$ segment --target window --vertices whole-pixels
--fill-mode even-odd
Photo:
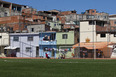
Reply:
[[[50,26],[50,23],[47,24]]]
[[[79,19],[82,19],[84,17],[80,16],[79,15]]]
[[[20,52],[20,48],[18,48],[17,47],[16,52]]]
[[[32,21],[37,22],[39,21],[36,19]]]
[[[42,18],[45,19],[45,17]]]
[[[55,40],[55,33],[54,33],[50,35],[50,40]]]
[[[101,34],[100,37],[106,37],[106,34]]]
[[[53,25],[56,26],[56,24]]]
[[[63,34],[62,37],[62,39],[67,39],[68,37],[68,35],[67,34]]]
[[[14,10],[16,10],[16,6],[12,6],[12,10],[16,11]]]
[[[4,9],[5,8],[9,8],[10,6],[10,4],[3,4]]]
[[[89,11],[89,10],[87,10],[86,12],[88,15]]]
[[[31,52],[31,47],[26,47],[26,52]]]
[[[96,11],[93,10],[92,12],[94,13]]]
[[[50,36],[45,35],[43,39],[45,41],[49,41],[50,40]]]
[[[94,21],[89,21],[89,25],[95,25]]]
[[[95,16],[91,16],[91,18],[95,18]]]
[[[116,24],[116,21],[113,23]]]
[[[34,32],[34,28],[31,28],[31,32]]]
[[[53,48],[52,50],[52,57],[56,56],[55,55],[55,52]]]
[[[24,28],[27,28],[27,26],[24,26]]]
[[[87,19],[95,18],[95,16],[91,15],[87,15]]]
[[[44,47],[43,49],[44,51],[48,51],[48,47]]]
[[[3,36],[0,36],[0,40],[2,37]]]
[[[104,19],[108,18],[106,17],[108,16],[104,16]]]
[[[7,16],[7,13],[5,11],[4,16]]]
[[[114,37],[116,37],[116,34],[114,34]]]
[[[59,18],[57,18],[57,21],[59,21]]]
[[[65,29],[64,32],[69,32],[69,30]]]
[[[19,41],[19,37],[15,36],[13,39],[13,41]]]
[[[28,41],[33,41],[33,37],[31,36],[29,36],[28,39]]]
[[[21,7],[17,7],[17,11],[21,11]]]

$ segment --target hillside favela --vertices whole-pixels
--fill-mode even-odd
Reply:
[[[54,59],[61,58],[116,58],[115,52],[116,38],[116,14],[110,15],[108,13],[102,12],[97,11],[99,10],[93,9],[88,9],[83,12],[82,11],[79,15],[76,10],[72,10],[62,11],[54,9],[52,10],[39,11],[29,6],[17,4],[5,1],[0,1],[0,57],[9,57],[36,58],[46,58],[46,54],[49,54],[49,57]]]
[[[0,77],[116,77],[116,8],[115,6],[116,0],[0,0]]]

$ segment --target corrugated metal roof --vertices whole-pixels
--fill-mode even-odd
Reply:
[[[93,42],[95,43],[92,42],[90,43],[82,43],[78,44],[80,43],[73,45],[74,50],[77,46],[88,48],[86,49],[95,49],[93,48],[97,49],[101,49],[108,46],[109,45],[114,43],[110,42]]]

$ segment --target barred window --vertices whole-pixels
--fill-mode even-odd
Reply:
[[[63,34],[62,37],[62,39],[67,39],[68,37],[68,35],[67,34]]]
[[[101,34],[100,37],[102,37],[102,38],[107,36],[105,35],[107,34]]]
[[[31,47],[26,47],[26,52],[31,52]]]
[[[13,39],[13,41],[19,41],[19,37],[15,36]]]
[[[28,39],[28,41],[33,41],[33,37],[31,36],[29,36]]]

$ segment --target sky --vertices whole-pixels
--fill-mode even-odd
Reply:
[[[44,11],[56,9],[58,10],[65,11],[76,10],[78,15],[79,14],[82,12],[86,12],[84,11],[90,9],[95,9],[100,12],[105,12],[111,14],[116,14],[116,0],[3,0],[6,1],[18,4],[31,6],[32,7],[38,10],[39,11],[41,11],[46,10]]]

